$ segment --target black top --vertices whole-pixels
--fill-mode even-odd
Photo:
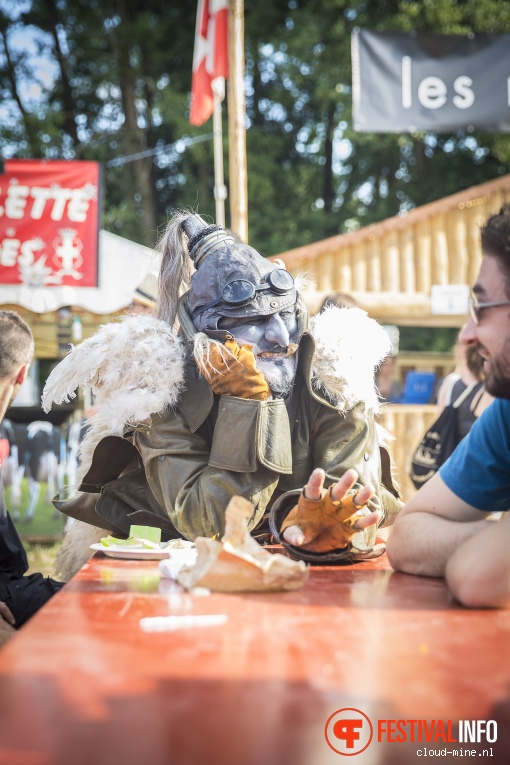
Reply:
[[[27,556],[20,538],[16,530],[5,504],[2,476],[0,470],[0,582],[9,580],[23,576],[28,568]]]
[[[477,418],[475,414],[471,409],[475,396],[480,393],[484,383],[480,382],[473,387],[471,392],[457,409],[457,428],[459,441],[466,436]],[[468,386],[460,379],[453,384],[451,399],[452,404],[461,396]]]

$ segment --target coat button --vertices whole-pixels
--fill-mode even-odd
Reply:
[[[365,453],[364,455],[364,459],[367,463],[369,461],[370,457],[371,456],[367,453]]]

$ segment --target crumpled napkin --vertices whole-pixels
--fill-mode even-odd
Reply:
[[[304,561],[295,561],[280,554],[271,554],[257,543],[250,535],[247,528],[248,519],[253,516],[253,508],[250,502],[236,495],[230,501],[226,511],[226,528],[221,542],[202,537],[196,538],[197,558],[195,565],[183,567],[177,577],[180,584],[188,589],[202,587],[221,592],[260,592],[298,589],[306,580],[309,572]]]
[[[161,574],[165,577],[170,579],[177,580],[180,572],[183,568],[192,566],[196,563],[197,557],[197,550],[193,545],[193,548],[177,549],[170,549],[169,553],[170,557],[166,559],[161,560],[158,567]]]

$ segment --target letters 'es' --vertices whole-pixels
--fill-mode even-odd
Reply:
[[[420,81],[417,88],[417,99],[423,107],[429,109],[440,109],[448,100],[448,90],[445,82],[439,76],[427,76]],[[455,94],[452,98],[453,105],[460,109],[467,109],[472,106],[475,100],[475,95],[472,89],[473,81],[468,75],[460,75],[453,81],[453,90]],[[408,109],[412,108],[412,87],[411,78],[412,60],[410,56],[403,56],[402,61],[402,107]],[[507,77],[507,99],[510,107],[510,77]]]

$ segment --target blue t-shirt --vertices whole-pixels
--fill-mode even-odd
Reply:
[[[483,511],[492,512],[510,510],[510,400],[495,399],[474,424],[467,436],[462,440],[452,455],[439,471],[443,480],[453,493],[467,503]]]

